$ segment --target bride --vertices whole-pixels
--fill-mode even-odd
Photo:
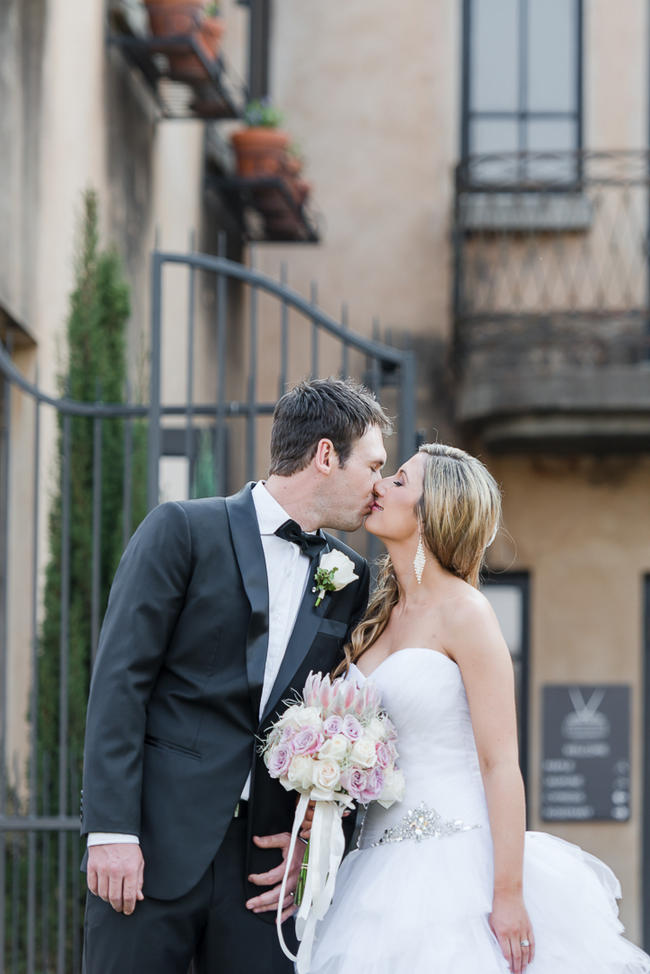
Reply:
[[[524,792],[518,765],[513,673],[510,656],[491,606],[477,588],[482,559],[496,532],[500,515],[500,490],[483,464],[463,451],[438,443],[423,446],[396,474],[375,486],[375,502],[365,528],[382,539],[388,551],[374,596],[347,649],[347,667],[358,680],[372,677],[398,732],[399,764],[406,778],[405,800],[386,811],[374,802],[366,817],[356,851],[343,860],[333,904],[319,928],[310,974],[500,974],[528,970],[530,974],[648,974],[650,957],[622,937],[615,899],[621,895],[618,882],[608,866],[573,845],[543,833],[525,832]]]

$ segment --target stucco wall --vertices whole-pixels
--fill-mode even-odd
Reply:
[[[610,864],[621,880],[623,891],[622,918],[632,939],[640,938],[643,757],[642,613],[643,577],[650,569],[650,457],[483,457],[504,491],[504,527],[489,563],[492,569],[529,571],[531,597],[529,731],[529,807],[531,827],[544,829],[581,845]],[[632,815],[628,823],[544,823],[539,820],[541,737],[541,688],[545,683],[623,683],[632,686]]]

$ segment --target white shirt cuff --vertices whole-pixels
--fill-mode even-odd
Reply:
[[[118,833],[91,832],[88,834],[87,845],[89,847],[99,845],[118,843],[133,844],[139,844],[139,838],[137,835]]]

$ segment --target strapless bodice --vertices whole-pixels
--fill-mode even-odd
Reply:
[[[425,648],[409,647],[391,654],[366,677],[355,667],[353,673],[359,681],[370,680],[379,688],[383,706],[397,729],[398,765],[404,774],[406,789],[404,800],[386,811],[374,802],[370,807],[363,827],[360,846],[371,844],[385,831],[402,819],[406,811],[423,803],[447,821],[460,821],[470,827],[487,825],[487,809],[467,698],[460,670],[456,663],[440,652]]]

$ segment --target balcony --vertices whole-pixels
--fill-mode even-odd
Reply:
[[[650,448],[650,253],[648,245],[650,154],[643,152],[579,153],[478,156],[462,162],[457,171],[455,221],[454,358],[456,418],[463,428],[478,435],[492,449],[620,450]]]

